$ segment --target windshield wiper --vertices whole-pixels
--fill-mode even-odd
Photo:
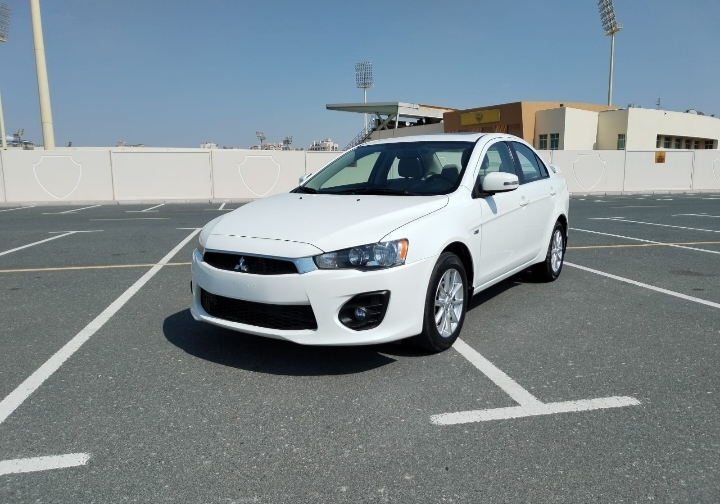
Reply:
[[[363,188],[359,188],[346,190],[342,191],[332,192],[332,194],[356,194],[379,195],[392,195],[415,196],[420,194],[404,190],[400,190],[385,188],[377,188],[365,187]]]
[[[302,186],[298,186],[293,192],[300,193],[300,192],[304,193],[315,194],[319,192],[315,189],[311,188]]]

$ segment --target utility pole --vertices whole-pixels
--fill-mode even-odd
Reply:
[[[55,145],[49,88],[47,71],[39,0],[30,0],[32,26],[34,45],[40,107],[44,150],[55,150]]]
[[[0,44],[7,41],[10,13],[10,8],[8,4],[4,3],[0,3]],[[4,120],[1,97],[0,95],[0,134],[1,140],[0,144],[3,150],[7,150],[6,138],[6,134]]]
[[[612,93],[614,62],[614,40],[615,34],[623,28],[622,24],[618,23],[615,16],[613,0],[598,0],[598,6],[605,35],[611,37],[610,64],[609,72],[608,95],[608,105],[612,105]]]

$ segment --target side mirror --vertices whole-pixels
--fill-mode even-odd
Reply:
[[[313,174],[311,173],[307,173],[309,174],[304,175],[299,178],[299,185],[303,183],[306,180]]]
[[[517,189],[519,186],[519,180],[516,175],[502,172],[491,172],[486,175],[482,183],[482,192],[492,194],[511,191]]]

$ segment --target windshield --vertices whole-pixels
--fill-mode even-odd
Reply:
[[[431,195],[448,194],[457,189],[475,144],[471,142],[425,141],[381,144],[361,146],[344,154],[294,191],[299,192],[330,194],[367,194],[390,195]]]

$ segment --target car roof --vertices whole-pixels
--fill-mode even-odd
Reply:
[[[497,138],[515,140],[520,138],[511,135],[500,133],[440,133],[436,134],[422,135],[407,136],[369,141],[360,145],[372,145],[396,143],[409,142],[436,142],[457,141],[476,142],[482,138],[488,141]]]

